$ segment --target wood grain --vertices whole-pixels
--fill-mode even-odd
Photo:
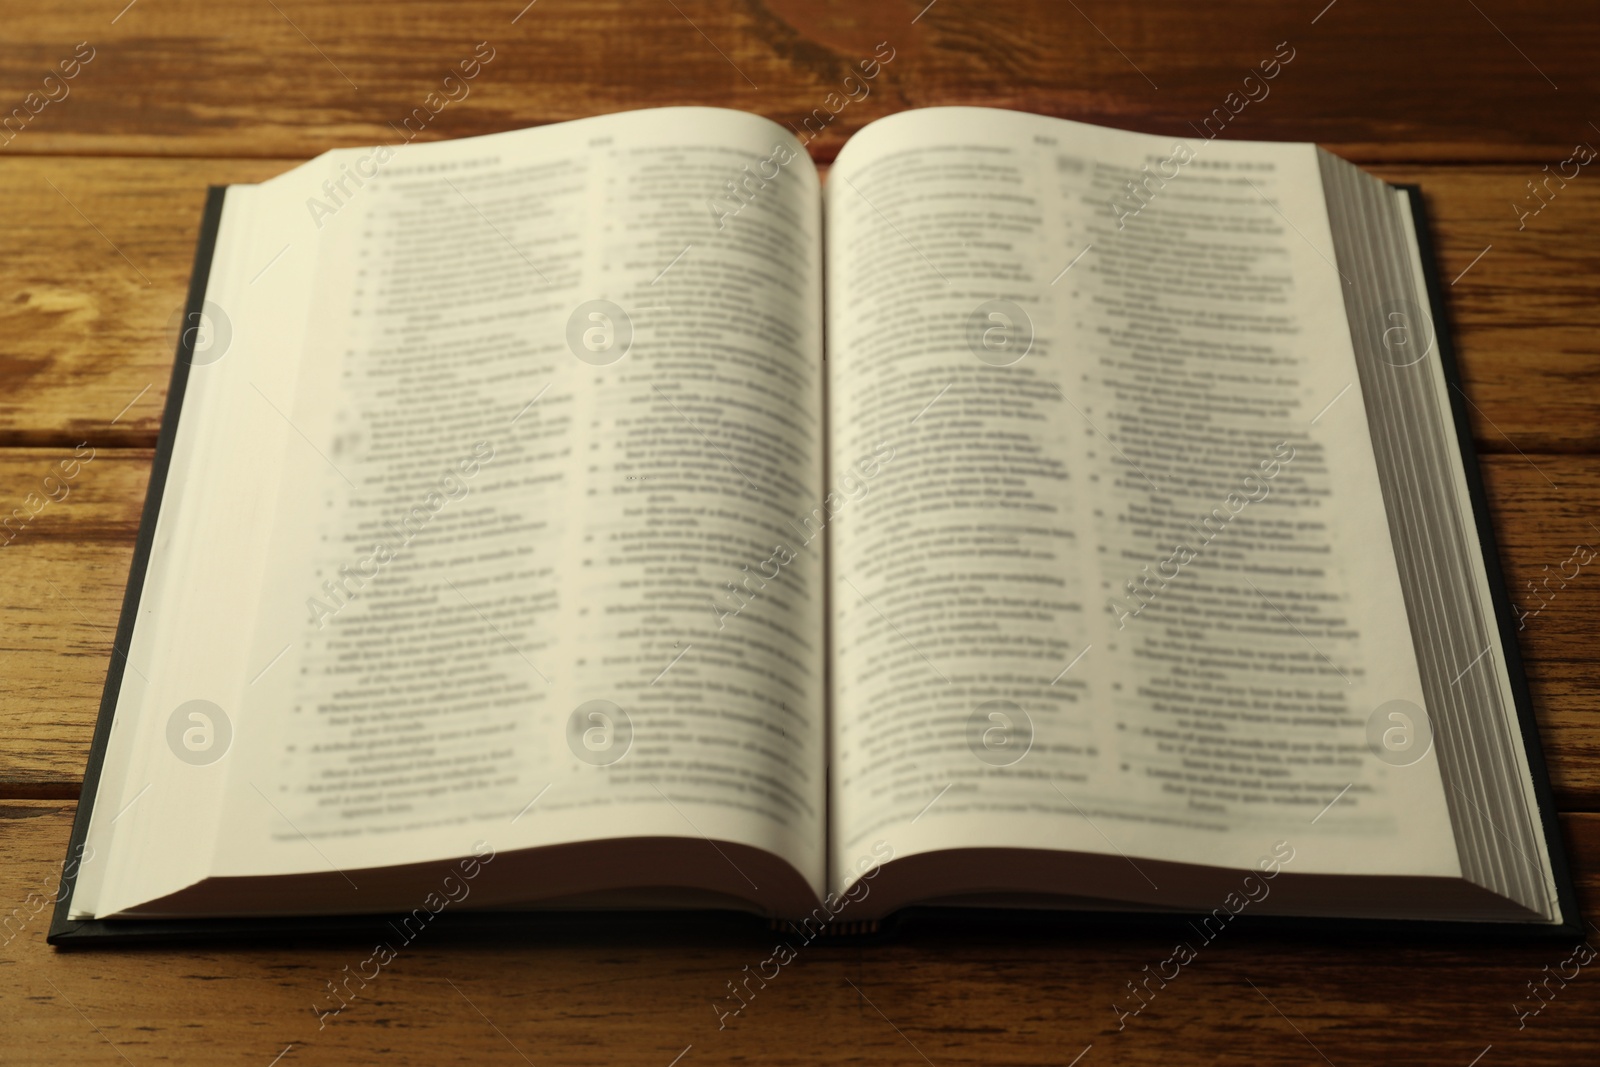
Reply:
[[[0,159],[0,201],[15,207],[7,240],[7,295],[0,304],[0,445],[69,445],[90,437],[109,446],[151,447],[157,433],[206,185],[259,181],[293,167],[295,160]],[[1576,179],[1520,232],[1512,205],[1537,167],[1375,168],[1386,180],[1422,183],[1434,215],[1445,281],[1470,268],[1448,293],[1479,448],[1490,453],[1600,450],[1600,246],[1591,237],[1600,222],[1600,174]]]
[[[1568,942],[1533,946],[1451,945],[1369,936],[1339,942],[1226,930],[1208,945],[1187,933],[1199,956],[1120,1029],[1112,1001],[1133,1006],[1126,984],[1169,957],[1180,934],[1156,931],[978,939],[949,930],[870,945],[812,943],[720,1030],[712,1002],[773,952],[774,936],[686,937],[667,928],[639,936],[462,942],[443,928],[424,931],[335,1015],[319,1020],[312,1005],[331,1007],[326,984],[361,969],[373,946],[356,941],[55,953],[42,940],[72,817],[73,805],[11,801],[0,810],[0,1032],[34,1064],[118,1063],[251,1064],[310,1062],[424,1064],[644,1064],[659,1067],[713,1063],[922,1065],[1067,1064],[1092,1044],[1081,1064],[1336,1064],[1444,1062],[1464,1067],[1492,1044],[1481,1064],[1584,1064],[1600,1053],[1600,978],[1589,964],[1520,1029],[1514,1003],[1533,1006],[1527,986],[1572,955]],[[1564,817],[1585,909],[1600,906],[1600,815]]]
[[[0,553],[0,587],[11,591],[0,609],[0,674],[12,683],[0,692],[0,729],[11,741],[0,754],[0,796],[75,796],[94,723],[143,499],[150,452],[110,449],[82,468],[62,503],[47,503]],[[1539,597],[1526,587],[1563,568],[1577,544],[1600,546],[1600,457],[1510,454],[1485,457],[1484,470],[1513,599],[1529,614],[1520,640],[1557,794],[1563,809],[1600,809],[1600,713],[1591,696],[1600,684],[1600,664],[1593,658],[1589,639],[1600,629],[1600,559],[1566,583],[1538,584]],[[0,501],[21,501],[42,489],[43,480],[71,449],[0,449]]]
[[[1544,177],[1538,168],[1525,166],[1428,168],[1379,166],[1370,169],[1388,182],[1421,184],[1426,198],[1458,361],[1470,403],[1476,442],[1482,451],[1595,451],[1600,448],[1600,245],[1593,238],[1600,221],[1600,174],[1584,174],[1561,189],[1552,181],[1544,208],[1519,223],[1518,206],[1530,213],[1540,202],[1528,192],[1527,183]]]
[[[74,449],[0,450],[0,518],[11,522],[0,526],[0,658],[0,730],[7,739],[0,761],[0,796],[75,795],[69,782],[81,778],[125,588],[150,464],[150,452],[99,451],[63,486],[60,464],[73,460]]]
[[[1145,1011],[1119,1028],[1111,1005],[1175,939],[1155,932],[974,939],[954,930],[873,946],[810,946],[725,1030],[711,1004],[772,951],[762,938],[693,939],[673,931],[546,942],[449,940],[447,934],[409,946],[343,1012],[320,1027],[312,1009],[371,946],[344,942],[55,953],[42,940],[116,625],[206,185],[263,180],[329,148],[400,140],[396,127],[483,41],[495,52],[419,139],[457,138],[646,106],[705,103],[799,124],[883,41],[895,57],[809,146],[821,162],[867,122],[913,106],[999,106],[1184,137],[1286,40],[1294,54],[1268,95],[1230,117],[1222,137],[1314,141],[1425,190],[1512,597],[1529,612],[1540,604],[1528,588],[1568,561],[1576,543],[1600,544],[1600,176],[1589,172],[1560,188],[1520,229],[1515,205],[1581,141],[1598,144],[1600,8],[1560,0],[1250,0],[1215,6],[1148,0],[94,0],[88,5],[0,4],[0,519],[47,492],[46,478],[80,441],[98,450],[62,498],[0,529],[0,1059],[31,1063],[1561,1064],[1600,1061],[1600,979],[1591,963],[1520,1029],[1513,1003],[1531,1006],[1528,983],[1557,968],[1572,946],[1490,947],[1404,940],[1265,937],[1242,929],[1217,939]],[[1520,635],[1586,912],[1600,906],[1600,562],[1543,594],[1544,604]],[[95,50],[68,85],[70,95],[39,108],[44,77],[83,42]]]
[[[1600,557],[1581,568],[1570,562],[1578,545],[1600,550],[1600,456],[1484,456],[1483,472],[1508,592],[1522,615],[1518,639],[1558,802],[1563,810],[1600,810],[1600,709],[1593,696],[1600,688],[1600,661],[1594,654],[1594,637],[1600,630]],[[1577,570],[1577,578],[1562,579]]]
[[[1600,88],[1592,57],[1600,47],[1600,10],[1553,0],[1388,4],[1372,0],[1287,4],[1256,0],[1201,7],[1173,0],[1128,5],[1099,0],[1063,5],[1050,0],[858,2],[854,0],[697,0],[635,3],[506,0],[397,5],[376,0],[220,5],[191,0],[140,3],[124,11],[125,0],[99,0],[88,6],[31,5],[8,14],[0,70],[7,112],[41,87],[43,77],[85,40],[96,51],[60,101],[45,106],[2,151],[14,154],[309,156],[329,148],[396,138],[393,129],[482,41],[495,51],[466,98],[441,110],[423,133],[428,138],[481,134],[645,106],[700,104],[740,108],[799,124],[883,41],[895,52],[866,97],[839,110],[817,145],[827,159],[853,131],[884,114],[934,103],[999,106],[1160,133],[1187,135],[1285,41],[1294,57],[1270,84],[1270,93],[1229,121],[1226,136],[1322,142],[1360,160],[1556,162],[1591,131],[1585,108]]]
[[[261,181],[292,167],[294,161],[34,159],[0,158],[0,203],[6,204],[9,221],[5,252],[5,284],[0,309],[0,445],[69,445],[93,437],[98,444],[153,447],[170,376],[207,185]]]

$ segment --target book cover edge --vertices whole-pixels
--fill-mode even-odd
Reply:
[[[1563,921],[1548,927],[1564,936],[1582,936],[1583,923],[1540,734],[1518,640],[1516,625],[1468,412],[1432,236],[1430,218],[1420,184],[1396,183],[1394,187],[1405,192],[1410,203],[1442,371],[1448,386],[1453,420],[1473,511],[1473,519],[1505,660],[1521,735]]]
[[[1520,727],[1562,914],[1560,924],[1266,916],[1250,916],[1243,925],[1260,933],[1273,931],[1339,938],[1358,933],[1386,934],[1402,928],[1422,939],[1543,940],[1583,935],[1577,897],[1510,611],[1510,603],[1465,406],[1425,203],[1420,185],[1394,184],[1410,201],[1443,374],[1452,387],[1451,408]],[[107,921],[68,919],[77,873],[66,868],[85,840],[115,707],[177,429],[192,348],[181,330],[172,378],[112,658],[47,942],[58,947],[107,942],[169,943],[218,938],[254,939],[299,934],[357,934],[384,919],[374,915],[324,916],[294,918]],[[876,939],[915,926],[954,923],[1004,928],[1019,925],[1038,933],[1041,927],[1147,929],[1184,920],[1188,914],[1136,912],[1016,912],[1012,910],[910,906],[884,919]],[[226,186],[212,186],[208,193],[184,318],[202,311]],[[500,912],[460,916],[457,928],[583,930],[592,913]],[[706,929],[732,928],[708,915]],[[632,916],[653,926],[653,913],[643,912]],[[601,923],[611,928],[617,916],[600,916]]]
[[[150,557],[194,351],[195,330],[179,328],[174,361],[129,574],[79,798],[46,943],[57,945],[83,934],[82,923],[69,918],[79,868],[73,857],[81,855],[87,836],[103,762],[110,735]],[[182,323],[198,322],[202,314],[227,186],[208,186]]]

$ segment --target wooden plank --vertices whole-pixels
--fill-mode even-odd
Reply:
[[[156,437],[206,184],[262,180],[296,165],[292,160],[0,159],[0,200],[12,206],[5,263],[13,283],[0,315],[0,445],[65,445],[90,437],[109,446],[150,447]],[[1436,218],[1445,280],[1471,268],[1448,292],[1466,381],[1475,406],[1475,437],[1485,451],[1600,451],[1600,246],[1590,238],[1600,224],[1600,179],[1587,175],[1573,182],[1519,233],[1511,204],[1538,169],[1526,167],[1379,168],[1385,178],[1423,183]]]
[[[1546,181],[1540,168],[1528,166],[1427,168],[1379,166],[1372,172],[1391,182],[1421,184],[1428,207],[1457,350],[1479,449],[1497,451],[1594,451],[1600,448],[1600,244],[1591,237],[1600,218],[1600,179],[1586,173],[1566,184],[1558,176],[1533,195],[1527,185]]]
[[[5,294],[0,307],[0,444],[70,445],[92,437],[97,445],[153,446],[165,399],[207,185],[261,181],[295,165],[292,161],[14,159],[0,159],[0,202],[6,203],[9,224],[4,260]]]
[[[72,782],[81,779],[127,579],[152,453],[96,450],[92,459],[73,468],[75,448],[35,450],[0,450],[0,588],[6,591],[0,613],[0,719],[7,742],[0,757],[0,796],[76,796]]]
[[[149,452],[107,451],[82,468],[61,503],[47,503],[0,553],[0,586],[11,593],[0,607],[0,675],[10,682],[0,694],[0,732],[11,741],[0,754],[0,796],[75,795],[92,730],[142,504]],[[1592,695],[1600,685],[1600,665],[1592,655],[1592,635],[1600,630],[1600,557],[1586,565],[1571,561],[1577,544],[1600,547],[1600,457],[1491,455],[1484,464],[1502,550],[1516,602],[1527,615],[1521,641],[1558,799],[1563,808],[1600,809],[1600,726]],[[0,500],[19,506],[72,450],[0,450]],[[1547,574],[1577,575],[1544,583]]]
[[[1441,945],[1399,937],[1265,937],[1243,929],[1225,930],[1208,945],[1196,935],[1151,931],[1015,938],[972,937],[957,930],[868,945],[801,944],[795,957],[720,1028],[714,1004],[772,955],[776,935],[689,939],[666,928],[643,938],[460,941],[441,928],[416,935],[385,968],[370,963],[372,944],[334,941],[57,953],[42,940],[73,814],[71,804],[7,802],[0,809],[0,1031],[35,1064],[102,1062],[197,1064],[318,1061],[428,1064],[530,1063],[695,1065],[720,1063],[815,1064],[1068,1064],[1092,1045],[1081,1064],[1446,1062],[1464,1067],[1491,1046],[1481,1064],[1584,1064],[1600,1055],[1600,980],[1572,962],[1571,943],[1524,946]],[[1564,817],[1586,912],[1600,907],[1600,815]],[[1163,967],[1180,935],[1198,952],[1138,1013],[1120,1019],[1112,1004],[1134,1005],[1128,985]],[[339,1014],[319,1017],[314,1006],[333,1007],[327,984],[360,972]],[[1559,971],[1538,1014],[1518,1016],[1537,1004],[1526,985]]]
[[[196,1],[129,6],[110,0],[92,15],[77,8],[40,5],[9,15],[0,64],[5,110],[25,106],[25,120],[3,150],[10,153],[310,156],[328,148],[397,139],[395,128],[434,92],[461,97],[430,118],[423,137],[481,134],[639,107],[691,104],[737,107],[798,124],[816,109],[830,109],[819,147],[828,159],[848,135],[875,118],[910,107],[947,104],[1000,106],[1182,136],[1222,107],[1228,136],[1320,141],[1363,160],[1557,160],[1590,130],[1584,106],[1600,89],[1592,57],[1600,47],[1600,12],[1557,0],[1399,5],[1362,0],[1291,5],[1245,0],[1217,8],[1163,0],[1134,5],[1017,0],[981,5],[916,0],[870,6],[847,0],[776,0],[754,5],[725,0],[640,4],[603,0],[580,5],[477,0],[436,6],[375,3],[207,5]],[[882,43],[894,56],[858,101],[844,105],[845,81]],[[464,90],[444,84],[445,74],[471,58],[479,41],[494,55]],[[94,57],[63,85],[43,81],[85,41]],[[1243,80],[1277,52],[1293,58],[1265,86]],[[1248,104],[1229,102],[1247,89],[1260,99]]]
[[[1600,628],[1600,502],[1600,456],[1486,456],[1483,471],[1508,591],[1523,625],[1518,639],[1560,809],[1600,810],[1600,712],[1593,695],[1600,690],[1600,663],[1593,651],[1594,636]]]

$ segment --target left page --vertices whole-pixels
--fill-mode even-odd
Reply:
[[[822,469],[820,202],[816,172],[791,134],[755,116],[708,109],[660,109],[450,143],[335,152],[246,194],[249,255],[226,294],[236,350],[201,372],[247,422],[199,418],[190,444],[223,497],[192,508],[180,537],[213,565],[147,657],[158,710],[201,696],[227,711],[228,758],[197,772],[219,778],[220,812],[191,814],[159,729],[146,729],[108,811],[147,788],[120,821],[93,910],[112,914],[199,878],[358,870],[460,856],[614,838],[685,838],[752,899],[766,894],[733,847],[779,856],[813,897],[823,885],[824,762],[820,548],[775,560],[788,521],[819,495]],[[274,275],[308,280],[302,335],[275,335],[285,310],[250,290]],[[226,542],[229,505],[254,511],[244,541]],[[188,851],[175,873],[128,856]],[[175,589],[198,572],[188,563],[165,574]],[[197,663],[194,640],[216,646]]]

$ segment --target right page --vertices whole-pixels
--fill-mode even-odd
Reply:
[[[1372,450],[1315,147],[1156,137],[1005,111],[944,107],[900,114],[869,126],[843,149],[826,183],[831,483],[842,487],[830,526],[833,674],[832,883],[843,892],[868,857],[968,848],[1045,850],[1113,857],[1131,868],[1117,895],[1182,906],[1141,861],[1253,869],[1271,855],[1295,872],[1459,877],[1461,868],[1433,748],[1421,738],[1423,694]],[[1002,891],[1000,869],[971,864],[945,891]]]

